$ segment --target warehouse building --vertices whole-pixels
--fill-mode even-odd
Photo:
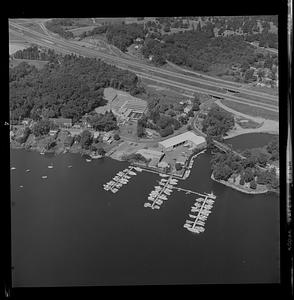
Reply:
[[[170,138],[163,141],[159,142],[159,147],[164,151],[169,151],[181,145],[186,145],[195,148],[204,148],[206,145],[206,141],[204,137],[196,135],[196,134],[191,131],[189,131],[184,133]]]

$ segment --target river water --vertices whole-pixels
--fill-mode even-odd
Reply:
[[[275,194],[257,195],[246,195],[211,180],[209,166],[210,154],[203,153],[195,161],[190,177],[185,181],[180,181],[178,186],[200,192],[209,192],[213,190],[217,197],[211,214],[206,221],[205,232],[197,235],[186,230],[183,226],[196,197],[175,191],[162,206],[160,210],[153,210],[142,207],[149,193],[160,178],[157,174],[143,172],[134,177],[115,194],[103,190],[102,184],[108,181],[119,171],[129,164],[108,159],[96,160],[89,163],[79,155],[67,154],[51,157],[21,150],[11,150],[11,165],[17,168],[11,172],[12,234],[13,286],[131,285],[142,284],[191,284],[214,283],[278,283],[280,279],[279,269],[279,198]],[[255,138],[247,134],[247,147],[256,147]],[[242,145],[237,143],[238,137],[228,141],[241,149]],[[48,164],[53,164],[53,169],[47,169]],[[48,179],[41,179],[42,175],[47,175]]]

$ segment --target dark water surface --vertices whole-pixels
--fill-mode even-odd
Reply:
[[[195,197],[175,191],[162,206],[160,210],[153,210],[142,207],[149,193],[160,177],[155,174],[143,172],[134,177],[115,194],[103,190],[102,184],[108,181],[119,171],[129,165],[109,159],[95,160],[89,163],[79,155],[67,154],[54,157],[47,157],[38,153],[19,150],[11,150],[11,165],[17,168],[11,172],[11,200],[15,203],[12,207],[12,234],[13,286],[46,286],[148,284],[248,283],[279,283],[279,198],[273,194],[253,196],[244,194],[224,186],[211,180],[209,166],[210,154],[202,154],[196,159],[190,177],[185,181],[181,181],[177,186],[201,192],[209,192],[213,190],[217,197],[211,214],[206,221],[205,232],[196,236],[182,227],[188,216]],[[50,164],[54,164],[53,170],[46,167]],[[41,175],[47,175],[48,179],[42,179]],[[26,168],[32,171],[26,173]]]

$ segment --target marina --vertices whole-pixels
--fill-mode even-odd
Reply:
[[[152,209],[159,209],[163,202],[167,200],[167,196],[171,195],[172,191],[172,187],[178,183],[178,180],[173,178],[171,175],[168,179],[164,178],[161,179],[158,183],[159,185],[154,187],[154,190],[151,191],[148,198],[152,203],[146,202],[144,203],[144,207],[148,207]],[[166,174],[161,174],[161,178],[162,177],[166,177],[167,176],[162,176]]]
[[[113,178],[113,179],[103,185],[104,190],[113,192],[114,193],[118,192],[118,191],[122,186],[127,184],[131,178],[131,176],[135,176],[137,174],[131,169],[135,169],[135,170],[140,172],[143,170],[140,168],[138,168],[131,166],[130,167],[118,172]]]
[[[186,220],[186,223],[182,226],[185,228],[190,231],[194,233],[200,233],[205,231],[204,226],[208,216],[211,212],[211,210],[213,206],[214,200],[212,199],[216,199],[216,197],[213,193],[207,194],[207,193],[200,198],[195,199],[194,207],[193,205],[191,208],[191,213],[197,213],[195,214],[189,214],[189,217],[194,220]]]

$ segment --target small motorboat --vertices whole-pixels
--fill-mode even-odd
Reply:
[[[11,167],[11,170],[15,170],[16,168],[15,167]]]
[[[86,159],[86,162],[91,162],[91,159]]]
[[[27,169],[26,172],[30,172],[30,169]]]
[[[45,175],[41,177],[43,178],[41,179],[46,179],[48,177]]]
[[[23,185],[20,185],[20,188],[23,188]]]
[[[54,167],[51,165],[49,165],[48,168],[51,169]]]
[[[144,207],[151,207],[151,204],[147,202],[145,204],[144,202]]]
[[[72,168],[72,165],[69,165],[68,168]]]

